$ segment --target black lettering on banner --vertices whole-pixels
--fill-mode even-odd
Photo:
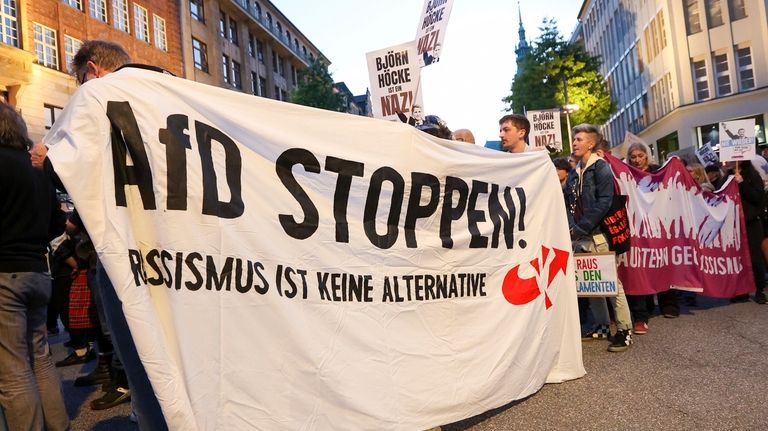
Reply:
[[[108,101],[106,114],[111,124],[111,145],[113,160],[116,206],[127,207],[125,186],[130,185],[138,186],[144,210],[156,210],[156,205],[153,187],[152,174],[144,143],[134,114],[129,102]],[[132,166],[128,166],[127,159],[129,153],[131,157]]]
[[[486,248],[488,243],[488,238],[480,234],[480,230],[478,227],[478,223],[485,222],[485,213],[481,210],[477,210],[476,208],[478,196],[482,193],[484,194],[488,192],[488,183],[477,180],[472,180],[472,188],[469,197],[467,210],[468,226],[471,236],[469,247],[472,248]]]
[[[203,258],[201,254],[196,252],[192,252],[186,257],[185,262],[191,273],[195,276],[195,282],[187,281],[185,283],[185,287],[191,291],[197,291],[202,287],[203,283],[203,278],[194,261],[203,261]]]
[[[498,194],[500,187],[496,184],[492,184],[488,200],[489,211],[489,215],[494,228],[491,243],[491,248],[498,248],[499,242],[499,237],[503,225],[505,244],[508,250],[514,248],[514,221],[516,210],[512,199],[510,187],[505,187],[504,192],[504,198],[509,214],[505,212],[501,205]]]
[[[384,166],[378,169],[372,174],[369,188],[364,210],[364,217],[363,222],[365,234],[373,245],[383,249],[387,249],[393,246],[397,239],[398,235],[398,225],[404,197],[404,180],[400,174],[392,168]],[[376,228],[376,215],[384,181],[389,181],[393,186],[391,204],[387,221],[387,232],[383,235],[378,235]]]
[[[146,258],[147,263],[157,276],[157,277],[147,277],[147,283],[151,285],[158,286],[163,284],[162,274],[157,260],[160,256],[160,252],[156,249],[152,249],[147,253]]]
[[[524,223],[526,208],[526,197],[525,190],[521,187],[516,187],[515,189],[517,193],[520,204],[520,212],[518,222],[518,231],[521,232],[525,230],[525,223]],[[522,238],[519,242],[520,247],[525,248],[527,244]]]
[[[251,266],[249,261],[245,261],[245,262],[241,259],[237,259],[235,262],[235,286],[237,291],[241,293],[245,293],[250,290],[253,279],[253,269]],[[247,274],[245,283],[242,283],[243,268],[244,264],[246,266],[246,270]]]
[[[407,248],[417,248],[417,243],[415,229],[416,223],[419,218],[425,218],[434,214],[438,206],[440,191],[440,186],[438,178],[431,174],[416,172],[412,172],[411,177],[411,188],[404,226],[404,231]],[[426,187],[430,190],[429,200],[425,205],[421,205],[422,190]]]
[[[166,287],[170,287],[173,280],[171,272],[166,262],[173,260],[173,255],[169,252],[163,249],[160,254],[161,260],[162,265],[165,272],[164,273],[165,277],[163,277]]]
[[[167,208],[170,210],[187,210],[187,158],[186,149],[191,149],[191,145],[189,136],[183,132],[189,128],[187,115],[175,114],[167,117],[167,128],[160,130],[158,136],[160,143],[166,145],[167,183]]]
[[[334,200],[334,216],[336,227],[335,233],[337,242],[345,243],[349,242],[349,232],[347,218],[347,210],[352,178],[352,176],[362,177],[364,172],[364,164],[359,162],[350,161],[330,156],[329,155],[326,159],[325,170],[337,173],[339,174],[336,185]]]
[[[445,186],[440,224],[440,235],[443,248],[453,248],[452,231],[451,226],[453,221],[458,221],[463,215],[465,210],[469,192],[469,188],[466,182],[459,178],[451,176],[447,176],[445,180]],[[455,206],[452,206],[454,192],[458,192],[458,198]]]
[[[233,261],[233,257],[227,257],[223,266],[220,272],[217,272],[215,262],[213,256],[207,256],[206,261],[206,271],[207,275],[206,280],[206,289],[211,291],[214,287],[218,292],[223,288],[227,291],[229,291],[231,287],[231,278]]]
[[[216,216],[231,219],[241,216],[244,212],[244,204],[242,198],[242,161],[240,152],[233,140],[221,131],[206,124],[196,121],[195,126],[198,145],[201,161],[203,180],[203,201],[202,210],[203,214]],[[218,198],[217,178],[212,153],[212,141],[218,142],[224,150],[225,156],[225,177],[231,196],[229,202],[221,202]]]
[[[146,283],[146,275],[143,268],[143,262],[141,254],[138,250],[128,249],[128,255],[132,274],[134,275],[134,281],[136,286],[140,286],[142,283]]]
[[[261,262],[256,262],[252,264],[257,276],[261,281],[261,285],[255,285],[254,288],[255,291],[260,294],[266,294],[269,288],[269,284],[263,272],[265,268]]]
[[[182,272],[183,268],[182,264],[183,260],[183,253],[178,251],[175,255],[176,266],[175,269],[174,288],[179,291],[181,288]]]
[[[292,237],[301,240],[309,238],[318,229],[319,215],[318,210],[292,173],[292,167],[297,164],[301,164],[307,172],[320,173],[320,164],[316,157],[308,150],[298,148],[294,148],[285,151],[277,158],[275,166],[277,175],[286,188],[299,203],[304,214],[304,220],[299,224],[293,215],[279,214],[279,220],[285,232]]]

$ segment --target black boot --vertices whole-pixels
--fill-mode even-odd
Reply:
[[[111,366],[112,354],[99,354],[96,368],[90,373],[84,376],[81,376],[75,379],[74,386],[78,387],[91,386],[106,383],[111,380]]]
[[[101,398],[92,401],[90,404],[91,410],[102,410],[111,408],[123,403],[130,401],[130,392],[126,376],[124,370],[115,370],[113,373],[113,377],[112,384],[107,389]]]

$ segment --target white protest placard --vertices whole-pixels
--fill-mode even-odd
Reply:
[[[420,66],[423,67],[439,61],[448,22],[452,7],[453,0],[425,0],[419,20],[416,35],[416,37]]]
[[[617,283],[617,269],[615,257],[615,253],[611,252],[607,253],[574,253],[577,294],[580,297],[608,297],[617,296],[618,292]]]
[[[562,150],[562,136],[560,118],[560,109],[551,109],[549,110],[527,111],[527,117],[530,123],[529,140],[529,144],[532,149],[553,149]]]
[[[703,166],[718,165],[719,163],[719,159],[717,154],[713,149],[710,142],[706,142],[703,146],[696,150],[696,155],[698,159]]]
[[[410,118],[414,104],[418,105],[423,113],[423,106],[419,89],[420,77],[420,70],[416,52],[416,45],[414,41],[367,53],[366,55],[370,81],[372,110],[374,117],[389,120],[398,120],[397,112],[401,112]]]
[[[76,205],[119,298],[134,341],[170,430],[422,430],[467,418],[535,393],[546,383],[583,377],[573,262],[565,206],[553,164],[545,152],[488,155],[487,149],[438,139],[407,125],[316,109],[248,95],[142,69],[125,68],[80,86],[46,137],[51,163]]]
[[[751,160],[755,155],[755,119],[748,119],[746,120],[737,120],[725,122],[721,122],[719,128],[720,150],[720,161],[730,161]]]

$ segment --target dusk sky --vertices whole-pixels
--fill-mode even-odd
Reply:
[[[514,1],[490,0],[454,0],[440,61],[422,69],[423,100],[425,113],[439,115],[451,129],[468,128],[473,131],[478,144],[498,139],[498,120],[504,113],[501,98],[508,95],[515,69],[514,47],[518,42],[518,3]],[[308,1],[304,0],[271,0],[331,61],[330,71],[335,81],[344,81],[354,94],[363,94],[369,85],[365,53],[414,40],[423,0],[391,0],[384,2],[364,2],[349,0]],[[527,40],[531,41],[537,37],[543,17],[555,18],[563,35],[568,38],[577,24],[577,15],[582,4],[581,0],[562,0],[540,1],[524,0],[520,2]]]

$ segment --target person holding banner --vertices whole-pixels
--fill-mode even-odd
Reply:
[[[738,185],[741,198],[751,262],[756,290],[754,300],[757,304],[766,304],[766,298],[764,292],[766,267],[762,252],[761,245],[764,236],[762,218],[766,203],[762,180],[750,161],[726,162],[727,176],[732,176]],[[745,302],[750,298],[746,294],[733,297],[731,302]]]
[[[97,285],[101,292],[99,299],[103,306],[106,321],[117,355],[124,366],[127,382],[130,387],[130,398],[139,423],[139,428],[143,430],[167,430],[166,422],[144,367],[139,357],[122,308],[122,304],[100,261],[96,271]],[[129,64],[130,58],[124,49],[118,44],[103,40],[91,40],[83,42],[71,65],[79,84],[84,85],[88,80],[100,78],[122,68],[132,67],[161,72],[166,72],[159,68],[138,64]],[[54,172],[53,166],[47,156],[47,145],[55,145],[60,143],[61,136],[51,138],[47,135],[45,144],[37,144],[32,150],[32,161],[34,165],[43,169],[53,175],[57,184],[63,189],[63,185]],[[108,392],[90,406],[95,409],[109,408],[126,399],[125,394],[117,385],[110,385]],[[86,112],[65,116],[62,121],[81,121]],[[81,97],[80,102],[90,102]]]
[[[526,143],[528,134],[530,130],[530,122],[525,116],[516,114],[510,114],[502,117],[499,121],[500,131],[499,136],[501,140],[502,150],[513,153],[520,153],[526,151]]]
[[[615,189],[612,171],[607,163],[595,153],[604,140],[596,127],[589,124],[582,124],[573,128],[572,133],[574,137],[572,143],[573,153],[578,162],[576,168],[569,173],[564,192],[568,219],[574,252],[589,253],[600,253],[609,252],[608,242],[600,227],[601,222],[606,216],[613,200]],[[621,282],[617,283],[618,293],[617,297],[608,299],[615,312],[617,324],[617,331],[608,348],[612,353],[626,351],[632,342],[629,310]],[[590,305],[595,321],[595,326],[583,335],[583,339],[609,339],[610,333],[609,324],[610,320],[605,298],[590,298]]]
[[[654,299],[653,295],[627,295],[634,323],[634,333],[641,335],[646,334],[648,330],[648,321],[655,307]],[[652,162],[653,156],[649,147],[643,141],[638,141],[633,143],[628,147],[627,156],[627,160],[629,165],[643,172],[652,173],[660,169],[660,166]],[[680,310],[675,292],[668,290],[657,294],[658,303],[662,313],[665,318],[679,318]]]

